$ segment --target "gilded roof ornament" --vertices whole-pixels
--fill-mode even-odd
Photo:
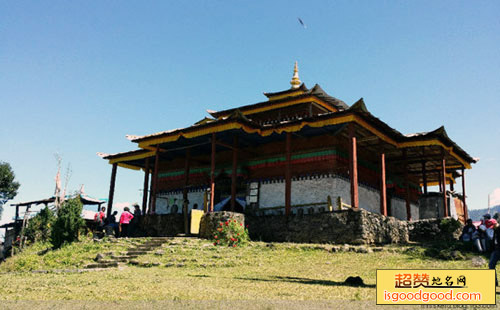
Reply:
[[[297,89],[302,83],[299,78],[298,69],[298,64],[296,60],[294,68],[294,72],[291,82],[290,80],[290,84],[293,86],[290,88],[294,89]]]

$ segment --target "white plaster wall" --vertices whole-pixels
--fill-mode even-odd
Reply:
[[[453,198],[452,195],[450,200],[449,198],[450,206],[449,204],[450,216],[453,217],[454,219],[458,219],[458,215],[456,209],[455,203]]]
[[[406,205],[406,201],[402,199],[398,198],[392,198],[391,201],[391,215],[401,220],[407,220]]]
[[[326,203],[328,195],[330,195],[334,204],[336,204],[337,198],[340,196],[345,204],[351,204],[350,193],[350,181],[337,176],[329,176],[307,179],[298,179],[292,180],[291,191],[291,201],[292,205],[296,205],[316,203]],[[285,202],[285,182],[281,180],[279,181],[261,183],[259,194],[259,208],[264,209],[279,206],[284,206]],[[369,211],[379,213],[380,209],[380,196],[377,190],[363,185],[359,185],[359,197],[360,207]],[[317,206],[312,208],[317,212],[322,206]],[[309,207],[304,207],[304,213],[308,213]],[[278,211],[270,211],[268,213],[272,214]],[[296,212],[296,207],[291,212]]]
[[[410,207],[412,219],[413,221],[418,220],[420,219],[419,214],[419,205],[417,204],[410,204]]]
[[[177,213],[182,213],[183,196],[182,192],[174,192],[170,193],[157,194],[156,205],[156,214],[166,214],[171,213],[171,208],[174,203],[174,199],[177,199],[176,203],[178,207]],[[203,208],[203,197],[205,191],[201,190],[194,191],[188,192],[188,197],[189,203],[188,210],[192,210],[194,203],[198,204],[198,209]]]
[[[368,211],[375,213],[380,213],[380,195],[378,191],[370,187],[365,186],[363,185],[359,185],[359,204],[360,208],[362,208]]]
[[[292,205],[296,205],[305,204],[325,202],[327,201],[327,196],[331,195],[334,184],[334,179],[330,177],[325,177],[327,178],[322,178],[295,180],[292,181],[291,192],[291,201]]]
[[[259,191],[259,208],[262,209],[274,207],[279,206],[284,206],[285,202],[285,183],[282,181],[275,181],[275,183],[265,182],[261,183]],[[293,189],[293,182],[292,187]]]
[[[346,179],[338,177],[333,177],[334,180],[332,193],[332,199],[335,205],[337,201],[336,201],[339,196],[341,197],[343,202],[350,205],[351,204],[350,187],[350,181]]]

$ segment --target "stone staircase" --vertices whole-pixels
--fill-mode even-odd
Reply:
[[[155,250],[162,247],[162,245],[173,238],[165,237],[152,237],[147,240],[143,243],[138,242],[131,247],[128,248],[126,252],[121,252],[120,255],[116,255],[112,252],[106,253],[106,255],[98,254],[95,259],[95,263],[92,263],[85,266],[86,269],[104,268],[108,268],[117,267],[123,264],[130,264],[135,265],[139,264],[135,260],[137,257],[151,253]]]

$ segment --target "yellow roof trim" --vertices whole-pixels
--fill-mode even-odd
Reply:
[[[129,169],[138,170],[142,170],[142,168],[135,166],[123,163],[117,163],[118,166]]]
[[[413,147],[424,146],[439,146],[449,152],[451,156],[452,156],[464,165],[465,168],[470,169],[471,169],[471,165],[465,161],[453,151],[453,147],[449,147],[445,146],[442,142],[436,139],[431,139],[433,140],[416,141],[406,142],[399,143],[398,147],[403,148]]]
[[[329,125],[333,125],[351,122],[355,122],[371,132],[382,140],[399,148],[403,148],[423,146],[439,146],[446,150],[452,156],[462,163],[465,168],[470,169],[471,165],[464,160],[454,152],[452,147],[447,147],[440,141],[436,139],[430,140],[405,142],[399,143],[372,126],[360,117],[356,115],[351,114],[349,115],[316,121],[304,121],[300,123],[280,128],[274,128],[262,130],[253,128],[235,121],[230,123],[202,129],[187,133],[180,132],[174,136],[161,137],[145,141],[139,143],[139,147],[145,149],[151,149],[152,145],[177,141],[181,136],[188,139],[204,135],[235,129],[241,129],[248,133],[257,133],[262,136],[268,136],[274,133],[280,134],[284,132],[295,132],[300,130],[307,125],[311,127],[320,127]],[[154,155],[152,151],[149,155],[142,158]]]
[[[303,94],[306,92],[302,90],[298,90],[296,91],[280,95],[273,96],[269,97],[269,101],[277,100],[289,97],[291,97]]]
[[[313,102],[323,107],[331,112],[335,112],[339,111],[322,100],[311,95],[311,96],[305,98],[297,99],[276,104],[270,104],[260,107],[245,111],[241,111],[243,115],[248,115],[267,111],[280,108],[292,106],[297,104],[309,102]],[[232,112],[228,112],[219,116],[218,119],[228,116]],[[271,100],[271,102],[275,100]]]
[[[146,153],[133,155],[129,155],[122,157],[110,159],[109,162],[111,164],[129,161],[150,157],[155,155],[155,152],[148,152]]]

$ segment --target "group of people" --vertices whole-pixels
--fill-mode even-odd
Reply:
[[[106,217],[106,208],[102,206],[101,211],[95,214],[94,221],[96,222],[97,230],[106,230],[107,227],[113,231],[116,237],[128,237],[133,235],[136,230],[138,225],[139,219],[142,215],[142,212],[138,204],[134,204],[134,213],[132,214],[129,208],[125,207],[122,213],[118,223],[116,217],[119,212],[115,211],[108,217]]]
[[[500,225],[498,222],[498,212],[493,219],[490,214],[485,214],[478,227],[476,228],[471,219],[468,219],[463,229],[460,239],[465,242],[472,242],[478,251],[482,253],[491,251],[489,265],[489,269],[495,269],[497,264],[500,259]],[[498,286],[498,281],[496,277],[496,286]]]
[[[472,242],[478,252],[482,253],[490,251],[492,248],[492,243],[494,239],[494,233],[498,223],[496,219],[492,218],[490,214],[485,214],[478,227],[473,224],[472,219],[468,219],[463,229],[460,239],[465,242]]]

